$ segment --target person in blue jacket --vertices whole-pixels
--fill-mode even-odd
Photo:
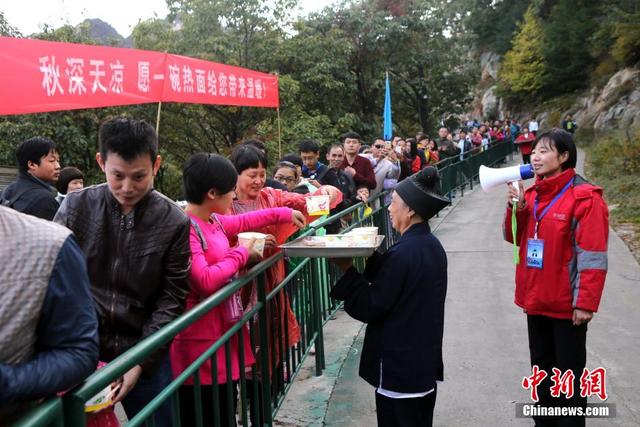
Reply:
[[[428,167],[397,184],[389,209],[393,227],[402,236],[385,254],[376,253],[369,259],[362,274],[354,268],[350,259],[338,259],[333,261],[345,272],[332,289],[331,296],[344,302],[344,308],[350,316],[367,324],[359,371],[360,376],[375,388],[378,426],[432,426],[438,380],[443,382],[442,342],[443,338],[444,308],[447,285],[447,256],[438,239],[432,234],[427,221],[450,202],[439,194],[439,177],[435,167]]]
[[[73,387],[94,371],[98,362],[98,320],[89,288],[89,281],[85,259],[70,230],[56,224],[0,206],[0,257],[2,264],[0,271],[0,425],[8,425],[36,400],[48,397]]]

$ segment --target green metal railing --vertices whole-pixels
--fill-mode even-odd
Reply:
[[[59,397],[55,397],[45,400],[45,401],[29,411],[27,415],[23,417],[17,422],[12,425],[15,427],[64,427],[64,416],[62,399]]]
[[[155,425],[153,414],[164,402],[170,402],[173,414],[173,426],[181,427],[181,412],[187,409],[180,404],[179,389],[187,380],[192,379],[195,407],[188,409],[194,412],[195,427],[204,426],[204,409],[201,401],[203,380],[211,383],[212,399],[206,403],[213,408],[213,424],[219,427],[221,409],[231,416],[231,426],[237,414],[240,425],[273,425],[273,420],[305,358],[311,355],[315,357],[315,373],[320,376],[325,365],[323,326],[340,307],[340,303],[329,296],[332,285],[342,273],[326,259],[312,258],[285,259],[281,252],[265,260],[160,330],[140,342],[86,379],[84,383],[64,396],[63,407],[60,398],[48,400],[24,416],[18,426],[63,426],[78,427],[87,425],[83,406],[89,399],[157,350],[170,343],[177,334],[223,303],[233,294],[254,287],[257,297],[254,305],[246,310],[240,320],[232,325],[139,413],[129,421],[128,426]],[[315,222],[299,236],[312,235],[327,225],[348,219],[344,232],[361,225],[375,225],[384,236],[383,251],[396,242],[397,235],[392,229],[384,200],[388,195],[384,192],[368,202],[377,208],[367,217],[362,216],[364,204],[360,203],[325,219]],[[443,194],[468,185],[472,188],[480,164],[490,165],[499,162],[512,152],[509,144],[499,144],[459,162],[448,161],[440,170]],[[237,343],[239,356],[238,369],[240,374],[237,381],[228,381],[222,389],[227,402],[233,402],[234,389],[238,391],[237,410],[229,403],[226,408],[221,408],[217,361],[217,357],[225,357],[226,378],[231,378],[232,367],[230,358],[232,341]],[[278,262],[288,262],[288,271],[284,279],[271,290],[267,286],[269,270]],[[291,306],[300,330],[300,340],[294,343],[289,341],[289,323],[280,321],[286,317],[287,306]],[[245,369],[243,331],[247,331],[256,361]],[[201,378],[200,367],[208,361],[212,366],[210,378]],[[357,259],[356,266],[362,268],[365,260]]]
[[[235,383],[227,381],[227,401],[233,400],[233,389],[237,386],[239,422],[243,425],[270,425],[304,359],[314,350],[315,356],[316,375],[320,375],[325,367],[324,345],[322,326],[341,305],[329,297],[329,291],[340,273],[324,259],[302,259],[292,260],[295,266],[275,288],[268,290],[266,276],[269,269],[285,258],[281,252],[257,265],[240,278],[232,282],[197,306],[156,333],[148,337],[92,375],[78,388],[65,397],[65,426],[85,426],[84,405],[87,400],[172,339],[181,331],[224,302],[229,296],[247,286],[257,286],[257,302],[230,328],[183,372],[179,375],[139,413],[128,422],[129,426],[154,425],[153,414],[164,402],[170,401],[173,409],[173,425],[180,426],[180,413],[182,409],[177,390],[190,378],[194,385],[196,426],[204,425],[203,408],[200,402],[202,379],[198,370],[206,361],[211,361],[213,367],[210,382],[217,391],[217,358],[223,351],[226,356],[226,377],[231,379],[230,340],[234,337],[242,348],[242,329],[248,328],[253,349],[257,349],[256,362],[245,372],[243,359],[239,362],[240,379]],[[364,207],[362,203],[316,223],[300,236],[312,235],[320,228],[351,215],[355,218],[343,233],[361,224],[379,224],[382,233],[390,230],[384,205],[366,218],[358,218],[358,211]],[[288,322],[280,322],[286,312],[283,302],[290,303],[300,328],[300,340],[296,343],[289,343]],[[211,403],[215,415],[220,409],[217,395]],[[230,407],[226,411],[234,417],[237,411]],[[219,425],[220,419],[213,419],[213,425]],[[394,241],[391,232],[386,241]],[[239,354],[243,356],[243,349],[239,347]]]

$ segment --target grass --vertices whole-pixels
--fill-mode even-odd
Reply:
[[[603,187],[605,198],[610,209],[610,223],[619,235],[627,244],[636,258],[640,262],[640,187],[639,183],[640,165],[640,129],[626,130],[604,135],[600,135],[591,131],[583,131],[578,134],[576,139],[582,142],[581,146],[586,151],[586,174],[594,184]]]

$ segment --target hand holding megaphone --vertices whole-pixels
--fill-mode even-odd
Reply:
[[[517,203],[519,209],[523,208],[524,206],[523,200],[521,200],[521,196],[524,192],[524,186],[522,181],[514,181],[507,184],[508,188],[508,199],[512,202]]]
[[[520,186],[517,181],[533,178],[534,174],[533,169],[530,164],[525,164],[504,168],[491,168],[481,165],[479,171],[479,178],[482,189],[487,192],[496,187],[506,183],[512,183],[512,189],[510,189],[510,196],[512,190],[515,192],[515,196],[511,198],[516,202],[519,202]]]

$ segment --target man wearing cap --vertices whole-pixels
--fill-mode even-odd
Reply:
[[[431,231],[427,221],[450,202],[439,194],[439,177],[435,168],[428,167],[398,184],[389,207],[392,226],[401,236],[400,240],[383,254],[375,253],[368,261],[364,272],[360,273],[353,267],[351,259],[337,259],[333,261],[345,272],[332,289],[331,297],[344,301],[345,311],[354,318],[368,324],[361,356],[359,375],[375,388],[378,426],[432,426],[438,380],[443,381],[442,341],[443,337],[444,307],[447,285],[447,260],[445,250]]]

